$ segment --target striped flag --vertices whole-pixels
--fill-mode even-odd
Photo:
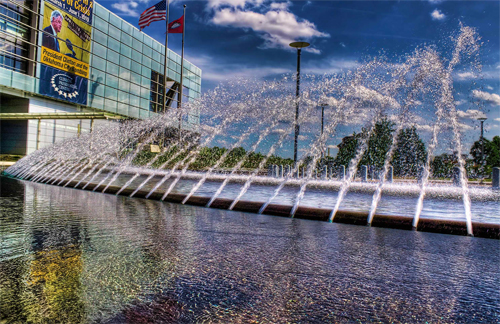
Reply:
[[[161,20],[166,20],[166,0],[164,0],[147,9],[141,14],[139,21],[139,26],[141,30],[150,25],[151,22],[153,22]]]

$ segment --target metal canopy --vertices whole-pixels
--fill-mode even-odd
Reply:
[[[109,113],[100,112],[98,113],[0,113],[0,120],[18,120],[41,119],[122,119],[127,118],[122,116]]]

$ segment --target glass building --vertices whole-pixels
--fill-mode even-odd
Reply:
[[[11,0],[0,0],[0,72],[1,154],[28,154],[37,149],[82,132],[90,132],[95,120],[89,117],[78,119],[78,114],[91,112],[107,119],[96,119],[96,123],[113,122],[108,119],[121,118],[145,119],[163,112],[164,100],[168,109],[178,109],[181,80],[181,56],[169,50],[166,77],[167,91],[164,95],[164,63],[165,47],[157,41],[92,0],[79,1],[92,9],[74,16],[74,10],[56,0],[21,1]],[[200,97],[201,89],[201,69],[184,59],[182,104]],[[192,111],[183,117],[183,129],[194,130],[199,124],[199,113]],[[51,112],[65,115],[64,119],[51,119]],[[60,31],[54,27],[59,15],[62,21]],[[73,89],[65,90],[65,85]]]

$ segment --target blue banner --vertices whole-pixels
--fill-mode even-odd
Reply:
[[[41,64],[39,92],[40,94],[82,105],[87,105],[87,100],[88,80],[80,76]]]

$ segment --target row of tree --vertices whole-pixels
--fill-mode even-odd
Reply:
[[[393,167],[394,175],[402,177],[417,175],[419,167],[426,163],[427,151],[425,145],[418,135],[415,127],[401,129],[397,137],[397,144],[394,150],[390,163]],[[367,165],[376,168],[381,169],[385,163],[386,157],[393,143],[394,124],[387,119],[383,119],[375,125],[373,130],[368,139],[366,149],[358,165]],[[339,151],[332,163],[336,166],[343,165],[347,167],[352,159],[354,159],[362,142],[368,137],[369,131],[364,127],[361,132],[343,138],[342,142],[338,145]]]
[[[319,170],[324,164],[336,167],[343,165],[347,168],[355,157],[362,143],[366,143],[366,149],[357,166],[366,165],[374,169],[382,169],[389,151],[392,147],[395,129],[395,124],[387,119],[383,119],[375,125],[371,135],[368,129],[364,128],[359,132],[343,138],[338,146],[339,150],[335,158],[331,157],[325,157],[319,160],[317,164]],[[187,156],[194,150],[198,150],[196,157],[189,166],[189,170],[205,170],[215,165],[225,153],[227,155],[219,167],[225,169],[231,169],[244,159],[242,169],[256,169],[266,156],[257,152],[247,152],[242,146],[229,151],[225,148],[215,147],[201,147],[194,146],[179,153],[180,148],[175,146],[162,153],[152,166],[157,168],[169,161],[164,167],[169,168],[184,160],[177,168],[181,168],[192,158]],[[416,177],[421,167],[425,164],[428,152],[415,127],[401,129],[396,137],[397,141],[389,164],[393,166],[394,176],[401,177]],[[470,177],[490,174],[493,167],[500,167],[500,137],[495,136],[491,142],[484,138],[484,146],[483,163],[481,163],[481,141],[475,142],[470,151],[472,159],[466,159],[466,168]],[[431,170],[433,177],[451,177],[453,168],[458,163],[456,154],[443,154],[434,157],[431,163]],[[157,155],[148,150],[143,150],[134,160],[135,165],[145,165]],[[265,162],[264,169],[269,165],[293,165],[293,160],[273,155]],[[313,157],[307,157],[303,165],[311,163]]]

